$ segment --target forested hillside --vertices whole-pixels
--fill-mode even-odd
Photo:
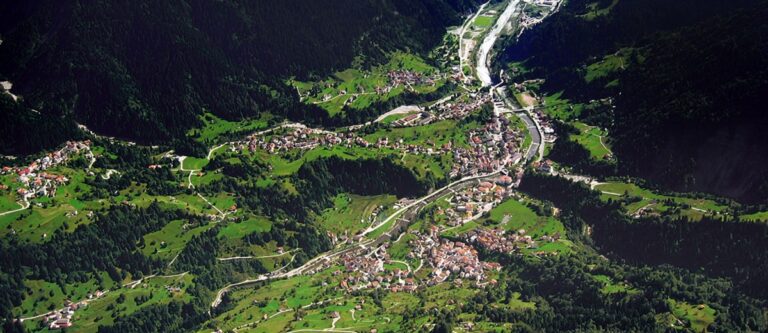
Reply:
[[[610,127],[610,134],[620,173],[647,178],[665,187],[680,191],[706,191],[728,196],[750,203],[764,202],[768,192],[764,144],[768,139],[757,129],[765,127],[766,117],[759,102],[768,90],[766,69],[766,2],[754,0],[734,1],[651,1],[622,0],[618,1],[572,1],[550,19],[523,34],[519,42],[506,48],[503,56],[506,62],[520,62],[524,68],[523,77],[546,77],[542,90],[546,95],[563,91],[563,96],[580,103],[607,97],[613,98],[615,109],[603,126]],[[621,68],[592,76],[595,66],[606,63],[609,57],[621,61]],[[582,113],[583,119],[596,116]]]
[[[23,96],[24,107],[38,110],[46,116],[64,117],[87,125],[98,133],[154,143],[164,140],[184,140],[184,132],[199,122],[197,116],[206,110],[226,119],[237,119],[267,112],[316,123],[327,122],[327,114],[299,103],[294,90],[283,83],[291,74],[303,77],[349,66],[355,58],[363,65],[382,61],[387,52],[402,48],[423,53],[441,41],[447,25],[460,22],[460,14],[472,9],[480,1],[470,0],[384,0],[318,2],[302,0],[278,1],[210,1],[190,0],[178,2],[136,1],[77,1],[62,3],[57,1],[11,2],[0,4],[0,78],[13,81],[15,94]],[[23,153],[56,143],[43,143],[4,152]],[[72,121],[67,121],[52,132],[66,133],[73,129]],[[17,129],[9,139],[30,134]],[[12,112],[3,106],[2,113]]]
[[[629,68],[622,76],[622,95],[617,101],[615,124],[615,148],[621,159],[621,163],[627,171],[665,184],[679,190],[712,191],[753,203],[766,201],[768,197],[768,157],[765,153],[768,139],[764,130],[768,124],[768,116],[765,112],[764,99],[768,91],[768,9],[768,2],[761,6],[739,14],[708,22],[677,33],[662,36],[649,45],[645,62]]]

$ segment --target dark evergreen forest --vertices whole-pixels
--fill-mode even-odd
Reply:
[[[194,150],[185,136],[186,130],[200,123],[197,116],[206,110],[226,119],[253,117],[265,112],[308,123],[332,126],[356,121],[345,116],[332,118],[320,109],[300,104],[294,90],[282,81],[291,75],[303,78],[326,74],[333,70],[349,67],[355,57],[362,59],[364,66],[382,62],[389,51],[402,50],[424,53],[441,41],[447,25],[456,24],[481,1],[475,0],[406,0],[366,1],[350,0],[327,2],[300,0],[276,1],[212,1],[190,0],[178,2],[139,1],[56,1],[6,2],[0,5],[0,78],[12,80],[15,93],[24,97],[21,107],[1,103],[2,118],[21,124],[3,132],[3,152],[17,154],[33,152],[57,144],[59,137],[70,137],[75,130],[74,121],[85,124],[98,133],[149,143],[170,142],[179,149]],[[39,140],[25,139],[35,131],[25,131],[30,121],[15,113],[21,108],[39,110],[48,119],[61,119],[50,124],[43,122],[51,135]]]

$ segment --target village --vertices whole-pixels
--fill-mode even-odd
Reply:
[[[465,279],[479,287],[485,286],[488,282],[495,285],[495,281],[487,281],[487,272],[502,269],[500,264],[480,261],[477,250],[471,246],[459,241],[453,241],[439,237],[439,227],[431,226],[428,234],[422,234],[417,231],[413,232],[418,238],[409,243],[412,249],[407,257],[414,259],[425,260],[432,269],[427,285],[435,285],[444,282],[453,275],[455,284],[461,285]]]
[[[449,173],[450,178],[475,175],[495,171],[507,165],[519,162],[522,158],[521,150],[524,139],[523,133],[517,129],[510,126],[511,120],[505,116],[493,116],[490,121],[478,129],[471,130],[467,133],[470,148],[456,147],[453,142],[448,142],[438,147],[404,143],[403,139],[391,140],[387,137],[382,137],[373,142],[368,141],[354,132],[343,132],[339,133],[309,128],[292,129],[283,134],[269,136],[251,135],[246,140],[230,143],[230,150],[234,152],[246,149],[252,152],[261,149],[271,154],[288,152],[295,149],[305,151],[321,147],[328,147],[341,146],[347,148],[353,147],[379,149],[391,149],[403,152],[407,154],[436,155],[452,154],[454,162]]]
[[[39,197],[55,197],[58,186],[65,184],[69,181],[65,176],[44,172],[49,169],[66,163],[75,155],[85,152],[84,158],[93,161],[94,157],[90,149],[91,143],[89,139],[81,142],[69,141],[60,149],[35,160],[26,166],[14,167],[3,167],[0,173],[0,175],[4,175],[13,174],[17,175],[17,180],[21,185],[16,191],[22,201],[26,202],[31,199]],[[9,190],[8,186],[0,184],[0,190]]]
[[[465,241],[469,243],[477,246],[485,251],[504,254],[511,254],[518,253],[522,249],[537,249],[538,243],[536,242],[544,243],[557,241],[561,238],[559,234],[541,236],[538,240],[534,240],[532,236],[526,234],[526,229],[521,229],[511,233],[499,228],[493,229],[478,228],[464,235]],[[534,253],[534,255],[546,255],[547,253],[539,251]]]
[[[505,175],[500,176],[493,183],[488,181],[480,182],[477,186],[464,188],[462,191],[456,191],[445,200],[451,206],[448,208],[438,208],[436,212],[437,216],[444,216],[446,220],[445,224],[450,228],[461,226],[470,221],[477,219],[483,214],[489,211],[496,205],[508,198],[511,192],[511,187],[515,187],[519,182],[522,170],[519,170],[515,178]]]
[[[445,78],[445,75],[440,74],[439,71],[431,75],[426,75],[422,73],[410,70],[391,70],[386,72],[386,84],[383,86],[376,86],[373,91],[366,92],[362,86],[358,85],[355,91],[348,91],[339,87],[334,86],[334,82],[326,82],[319,86],[317,85],[303,94],[299,92],[300,99],[303,100],[310,98],[314,94],[318,94],[321,88],[331,89],[338,89],[338,95],[334,95],[327,93],[318,98],[319,100],[315,103],[324,103],[340,97],[349,95],[349,98],[345,101],[344,106],[353,102],[358,96],[375,94],[380,96],[389,94],[395,89],[401,86],[405,87],[409,91],[414,91],[416,86],[423,86],[432,87],[436,86],[438,81]],[[365,74],[364,78],[369,78],[371,74]]]
[[[98,289],[96,292],[88,294],[87,299],[76,302],[68,300],[64,301],[64,307],[46,314],[43,318],[43,324],[47,326],[50,330],[63,330],[73,326],[74,324],[74,316],[76,311],[88,306],[89,302],[101,298],[107,293]]]

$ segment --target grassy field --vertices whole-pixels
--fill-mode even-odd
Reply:
[[[601,292],[605,294],[615,294],[619,293],[636,294],[640,292],[640,291],[623,282],[616,282],[610,277],[606,275],[593,275],[594,279],[602,284]]]
[[[378,219],[372,219],[372,213],[379,207],[391,207],[398,199],[394,196],[390,195],[368,196],[369,197],[347,194],[338,194],[334,200],[334,206],[324,211],[320,217],[321,224],[326,230],[341,236],[346,230],[350,236],[369,226]]]
[[[563,253],[568,251],[573,244],[565,238],[566,233],[564,227],[560,221],[553,217],[539,215],[525,204],[531,201],[524,199],[520,201],[514,199],[508,199],[492,209],[487,220],[477,220],[466,223],[460,227],[448,230],[444,235],[449,236],[457,236],[483,226],[502,228],[510,232],[514,232],[524,229],[527,235],[537,239],[545,235],[552,236],[556,234],[562,237],[558,241],[549,243],[541,242],[537,248],[531,249],[526,249],[525,252],[534,252],[538,251]]]
[[[716,315],[716,311],[705,304],[695,305],[670,299],[669,298],[668,304],[674,317],[687,323],[687,327],[688,327],[695,332],[706,332],[707,328],[715,321]]]
[[[747,221],[768,221],[768,211],[763,211],[765,212],[759,212],[741,216],[741,219]]]
[[[202,127],[190,130],[187,135],[198,141],[208,145],[212,145],[220,142],[219,138],[223,135],[252,131],[256,131],[269,127],[269,121],[273,117],[269,114],[262,114],[260,118],[251,120],[233,121],[224,120],[210,113],[206,113],[199,117],[202,123]]]
[[[588,83],[601,78],[605,78],[612,74],[625,69],[629,64],[629,59],[636,50],[631,48],[623,48],[613,54],[608,55],[599,61],[591,64],[586,68],[587,70],[584,79]]]
[[[551,117],[561,120],[568,120],[579,117],[584,107],[582,104],[573,104],[567,99],[562,98],[563,91],[544,97],[544,112]]]
[[[189,240],[193,237],[202,233],[215,226],[211,224],[189,229],[183,227],[187,221],[177,220],[169,223],[160,230],[156,232],[150,233],[143,237],[145,246],[142,250],[142,254],[169,262],[175,256],[183,250]]]
[[[593,158],[601,160],[612,154],[609,146],[607,143],[607,132],[597,127],[578,122],[574,122],[573,124],[580,132],[580,134],[571,136],[571,139],[577,142],[586,148],[590,153]]]
[[[630,183],[610,182],[598,185],[594,188],[602,192],[601,197],[604,200],[618,200],[625,195],[642,198],[641,200],[623,206],[629,214],[633,214],[643,207],[647,207],[661,213],[668,213],[674,209],[665,202],[669,200],[678,206],[679,210],[675,215],[686,216],[694,220],[698,220],[702,218],[705,213],[720,213],[725,211],[728,207],[712,200],[670,196],[658,194]]]
[[[188,170],[200,170],[204,167],[209,163],[209,160],[205,158],[201,158],[193,157],[189,156],[191,157],[187,157],[183,160],[182,167],[183,169]]]
[[[487,28],[491,27],[494,23],[496,19],[496,18],[492,16],[488,16],[482,15],[476,18],[474,22],[473,22],[475,26],[482,28]]]
[[[357,69],[347,69],[320,81],[312,82],[289,81],[303,97],[305,103],[316,104],[327,111],[331,116],[339,113],[347,105],[353,109],[364,109],[379,101],[385,101],[406,91],[405,87],[397,86],[385,94],[378,94],[375,89],[387,87],[389,80],[386,74],[390,71],[407,70],[431,76],[438,70],[429,65],[419,56],[402,52],[396,52],[391,55],[388,63],[375,67],[368,71],[364,71]],[[434,86],[428,85],[419,85],[412,87],[416,93],[429,93],[434,91],[444,84],[445,80],[439,79]]]
[[[475,123],[463,125],[453,120],[444,120],[427,125],[415,127],[393,128],[388,128],[379,130],[371,134],[364,136],[367,141],[374,142],[380,138],[388,138],[390,142],[394,141],[403,140],[404,144],[413,144],[428,147],[440,148],[443,144],[451,142],[456,146],[461,147],[468,147],[467,136],[466,132],[479,126]]]
[[[272,223],[267,218],[261,217],[252,217],[240,222],[231,222],[227,224],[219,230],[218,236],[223,238],[238,239],[255,232],[265,232],[270,230]]]

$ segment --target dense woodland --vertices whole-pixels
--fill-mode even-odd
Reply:
[[[616,106],[612,119],[590,119],[593,123],[610,128],[613,146],[619,162],[618,172],[646,178],[677,191],[707,191],[729,196],[747,203],[764,203],[768,195],[768,172],[764,145],[767,140],[761,130],[768,122],[760,102],[768,90],[766,68],[766,40],[768,3],[758,0],[726,1],[659,1],[621,0],[605,15],[589,20],[583,19],[588,1],[573,1],[538,27],[523,34],[518,43],[507,46],[503,57],[506,62],[521,61],[529,71],[523,77],[546,77],[543,89],[547,94],[564,91],[567,98],[584,103],[593,99],[614,97]],[[623,48],[634,49],[624,71],[586,83],[586,66]],[[558,143],[554,156],[583,170],[599,172],[576,146]],[[602,8],[607,8],[611,1],[600,1]],[[616,79],[618,84],[606,85]]]
[[[318,77],[337,69],[349,67],[356,58],[362,67],[385,61],[386,53],[397,49],[425,53],[441,41],[447,25],[460,23],[460,14],[471,11],[480,1],[474,0],[406,0],[366,1],[350,0],[327,2],[296,0],[271,2],[255,1],[211,1],[190,0],[171,3],[152,1],[75,1],[64,3],[57,1],[11,2],[0,4],[0,60],[0,75],[14,82],[14,92],[24,97],[22,108],[39,110],[45,116],[66,119],[59,127],[48,127],[60,137],[70,136],[75,120],[99,133],[150,143],[170,141],[177,148],[193,150],[184,133],[199,122],[197,116],[206,110],[226,119],[253,117],[265,112],[310,123],[332,125],[357,120],[343,116],[331,118],[321,109],[299,103],[295,90],[282,81],[289,76]],[[26,153],[52,146],[55,142],[30,142],[2,150],[6,153]],[[3,134],[11,138],[29,135],[22,127]],[[19,107],[2,103],[0,111],[5,117]],[[21,140],[2,141],[11,144]]]
[[[660,265],[667,264],[705,273],[713,277],[727,277],[742,292],[768,302],[768,289],[765,285],[768,269],[768,253],[757,249],[768,249],[768,227],[765,223],[740,221],[736,218],[724,220],[705,218],[699,222],[692,222],[682,218],[649,217],[635,220],[625,215],[617,202],[602,203],[597,193],[578,183],[573,183],[563,178],[529,173],[521,184],[521,190],[551,202],[564,210],[562,218],[571,235],[584,234],[587,226],[591,226],[591,237],[585,242],[592,243],[600,250],[622,260],[639,265]]]

